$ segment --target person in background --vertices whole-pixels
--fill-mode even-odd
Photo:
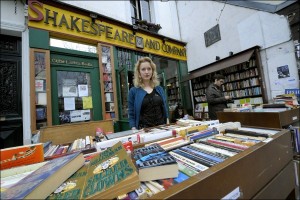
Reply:
[[[172,121],[170,122],[175,123],[176,123],[177,119],[183,118],[184,116],[184,111],[182,106],[180,105],[182,104],[178,104],[175,109],[172,116]]]
[[[224,76],[220,74],[216,74],[213,78],[214,82],[208,86],[206,93],[206,96],[208,104],[208,111],[210,120],[215,120],[217,119],[217,115],[216,112],[219,111],[223,111],[224,108],[227,108],[227,103],[233,99],[229,96],[224,96],[223,92],[222,91],[221,86],[224,82],[225,77]]]
[[[164,124],[169,123],[167,107],[166,98],[163,88],[159,86],[159,82],[156,69],[156,66],[152,60],[148,57],[143,57],[138,60],[135,66],[134,75],[134,86],[130,89],[128,97],[129,125],[132,130],[139,129],[156,126]]]

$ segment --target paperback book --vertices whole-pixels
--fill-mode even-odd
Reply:
[[[44,165],[43,165],[29,175],[24,178],[8,189],[1,193],[1,199],[44,199],[48,196],[59,186],[74,173],[84,164],[84,159],[82,154],[78,152],[78,153],[71,154],[66,156],[49,161]],[[31,168],[31,166],[29,165],[26,167]]]
[[[174,157],[164,150],[160,145],[156,144],[152,144],[152,145],[140,148],[134,150],[133,154],[139,174],[140,181],[148,181],[160,179],[171,178],[177,177],[179,172],[177,163]]]
[[[100,153],[93,156],[90,160],[87,165],[84,166],[71,177],[67,180],[53,193],[47,199],[91,199],[89,198],[98,199],[112,199],[118,196],[132,191],[140,187],[140,182],[137,174],[136,169],[132,161],[128,155],[121,142],[114,145],[106,150]]]

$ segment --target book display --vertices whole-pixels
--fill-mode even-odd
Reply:
[[[42,127],[52,123],[51,108],[51,97],[50,90],[51,86],[49,76],[50,78],[50,66],[47,61],[49,58],[49,51],[37,49],[31,49],[31,56],[30,60],[32,68],[31,77],[31,90],[32,100],[34,100],[31,105],[31,109],[32,113],[36,113],[31,115],[31,123],[32,131],[38,130]]]
[[[80,168],[84,165],[84,159],[81,153],[77,151],[77,153],[72,154],[59,158],[48,161],[43,165],[42,165],[37,169],[24,178],[19,181],[11,187],[7,189],[1,193],[1,198],[6,199],[44,199],[48,196],[59,186],[68,178]],[[29,164],[28,168],[32,168]]]
[[[118,115],[118,111],[116,103],[117,103],[116,99],[116,84],[113,66],[114,66],[113,61],[111,54],[112,54],[112,50],[110,46],[106,46],[102,45],[99,44],[99,48],[101,53],[102,58],[100,66],[100,73],[101,85],[102,97],[104,101],[102,101],[103,117],[105,119],[113,119],[117,117]]]
[[[295,193],[295,177],[291,136],[289,130],[285,130],[265,128],[243,127],[240,122],[232,122],[220,123],[216,121],[205,121],[187,120],[187,122],[180,121],[181,125],[175,124],[153,127],[143,131],[139,130],[108,134],[105,140],[96,143],[97,152],[86,155],[86,164],[74,174],[70,174],[54,189],[48,198],[52,199],[103,198],[107,199],[116,198],[120,199],[127,198],[137,198],[164,199],[174,198],[179,199],[193,198],[204,199],[231,199],[230,195],[244,199],[277,197],[281,199],[292,198]],[[132,152],[132,160],[123,146],[130,142],[134,147],[127,150]],[[68,155],[53,159],[48,162],[66,157]],[[163,157],[167,153],[172,159]],[[8,189],[4,187],[5,192],[10,190],[8,185]],[[160,167],[168,166],[166,170]],[[25,173],[35,173],[31,170]],[[138,171],[134,165],[135,160]],[[110,175],[116,178],[109,178]],[[95,175],[95,171],[100,172]],[[282,182],[286,184],[278,184]]]
[[[241,63],[230,66],[223,69],[214,71],[198,77],[191,79],[193,102],[194,100],[194,118],[202,120],[208,120],[208,107],[206,97],[206,90],[209,85],[214,81],[212,77],[216,74],[223,74],[225,77],[224,83],[222,86],[222,90],[225,96],[227,95],[233,97],[234,103],[240,105],[245,103],[252,104],[262,104],[265,100],[265,95],[263,89],[261,77],[262,77],[258,56],[255,52],[248,60]]]

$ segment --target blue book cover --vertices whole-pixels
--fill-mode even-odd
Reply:
[[[74,160],[78,157],[80,157],[81,161],[72,164],[76,165],[76,163],[82,163],[72,167],[74,172],[70,172],[71,175],[79,169],[84,163],[84,159],[81,152],[75,153],[51,160],[28,176],[19,181],[17,184],[12,187],[1,193],[1,199],[23,199],[28,198],[28,195],[29,195],[42,184],[46,182],[46,180],[55,175],[57,171],[61,169],[69,163]],[[54,187],[54,191],[65,179],[60,182],[56,184],[50,183],[45,186],[49,188]],[[69,169],[62,172],[65,174],[68,174]],[[52,191],[48,194],[41,194],[46,198]],[[29,198],[42,198],[40,197],[30,196]],[[58,177],[55,178],[60,180],[62,176]],[[40,193],[45,193],[42,191],[37,191]]]

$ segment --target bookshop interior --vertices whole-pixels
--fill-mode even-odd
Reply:
[[[285,65],[276,68],[276,82],[266,69],[265,51],[260,44],[256,44],[221,59],[217,55],[214,61],[193,69],[189,68],[191,49],[186,47],[191,43],[156,33],[165,27],[137,19],[133,25],[59,1],[40,1],[27,1],[28,57],[28,94],[22,94],[20,66],[24,42],[11,35],[1,34],[1,80],[1,99],[7,103],[1,103],[1,144],[0,149],[1,199],[187,199],[299,199],[300,127],[299,119],[300,115],[299,67],[300,53],[299,42],[294,51],[295,66]],[[155,65],[159,83],[166,97],[168,123],[151,127],[131,129],[129,124],[130,110],[130,89],[135,87],[135,66],[139,59],[149,57]],[[206,48],[218,42],[218,35],[209,35],[203,42]],[[30,131],[30,144],[25,144],[23,125],[29,121]],[[292,81],[285,85],[281,93],[274,93],[270,82],[282,86],[285,81]],[[23,95],[29,96],[28,109],[21,108]],[[215,112],[216,120],[211,113],[214,107],[220,104],[226,106]],[[291,74],[292,68],[298,65],[297,74]],[[299,10],[297,14],[299,24]]]

